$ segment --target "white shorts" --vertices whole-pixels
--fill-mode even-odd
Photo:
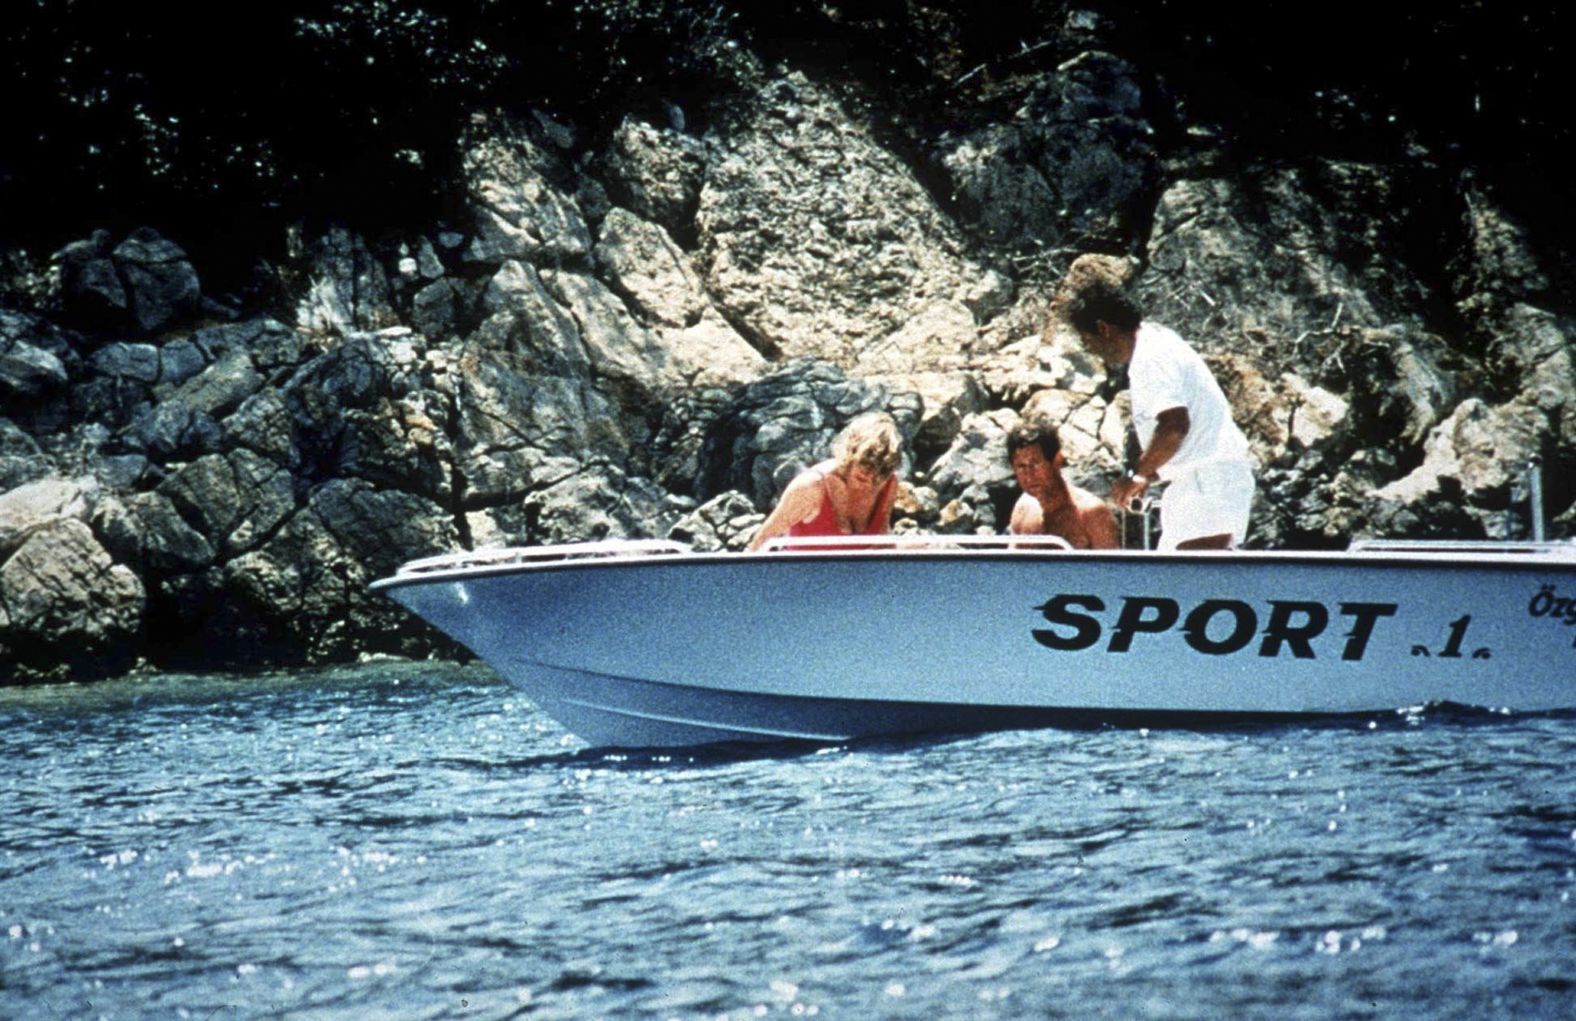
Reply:
[[[1240,545],[1245,536],[1255,489],[1252,463],[1238,461],[1214,461],[1187,467],[1172,478],[1164,492],[1160,506],[1160,550],[1173,550],[1180,543],[1199,538],[1230,533],[1233,546]]]

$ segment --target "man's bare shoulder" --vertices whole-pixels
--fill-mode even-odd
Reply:
[[[1076,508],[1090,548],[1099,549],[1111,549],[1120,546],[1120,535],[1114,511],[1106,501],[1088,491],[1071,485],[1073,503]]]

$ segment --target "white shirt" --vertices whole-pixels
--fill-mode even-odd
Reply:
[[[1128,367],[1133,423],[1143,450],[1149,447],[1160,413],[1173,408],[1186,408],[1190,420],[1189,430],[1176,454],[1157,471],[1160,478],[1169,482],[1192,467],[1211,462],[1227,461],[1253,463],[1248,442],[1231,417],[1230,406],[1211,372],[1201,357],[1170,328],[1144,321],[1137,331],[1134,350]]]

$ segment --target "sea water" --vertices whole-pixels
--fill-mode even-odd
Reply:
[[[235,678],[156,676],[92,685],[0,690],[0,1018],[1087,1018],[1576,1017],[1576,718],[1416,711],[1323,725],[1224,730],[1041,730],[735,754],[618,754],[586,750],[483,667],[384,663],[337,671]]]

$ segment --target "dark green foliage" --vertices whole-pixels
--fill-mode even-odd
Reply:
[[[1404,155],[1419,145],[1434,157],[1480,168],[1531,209],[1565,208],[1570,185],[1546,166],[1573,141],[1567,106],[1576,74],[1557,51],[1574,17],[1554,4],[1309,5],[1270,0],[1251,8],[1178,2],[951,0],[533,0],[296,0],[228,5],[223,11],[93,0],[17,0],[0,23],[0,93],[5,96],[8,129],[0,158],[0,244],[50,248],[100,225],[119,235],[138,223],[155,223],[194,253],[207,280],[223,286],[228,252],[239,275],[282,238],[281,224],[332,218],[371,232],[440,220],[455,198],[456,142],[475,111],[547,109],[594,134],[629,111],[657,117],[671,101],[703,127],[709,102],[738,84],[751,54],[857,84],[879,112],[920,140],[946,128],[1010,114],[1034,76],[1088,47],[1113,51],[1151,75],[1162,101],[1151,117],[1172,150],[1188,147],[1187,127],[1210,126],[1226,159]]]
[[[100,225],[119,235],[138,223],[156,223],[199,256],[207,280],[228,250],[247,260],[281,241],[283,223],[333,219],[368,229],[432,222],[452,200],[457,139],[477,110],[544,108],[572,115],[612,110],[643,89],[670,95],[689,80],[706,78],[708,55],[725,56],[721,33],[729,17],[718,4],[687,0],[400,3],[389,0],[286,0],[232,5],[221,16],[175,5],[66,0],[27,0],[9,7],[0,34],[0,89],[8,108],[7,138],[0,150],[1,243],[55,246]]]

